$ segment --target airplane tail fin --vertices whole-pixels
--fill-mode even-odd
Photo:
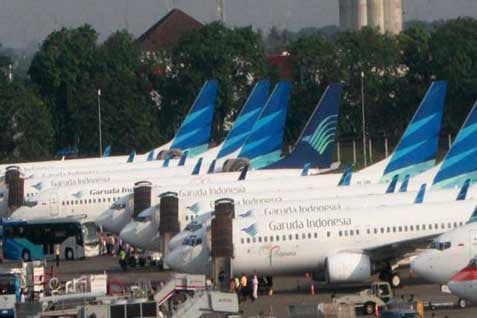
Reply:
[[[136,151],[132,151],[129,155],[127,161],[127,163],[132,163],[134,160],[136,155]]]
[[[400,189],[399,187],[399,192],[407,192],[407,190],[409,182],[410,177],[409,174],[407,174],[404,179],[404,180],[401,184]]]
[[[201,153],[208,149],[208,145],[211,133],[213,117],[218,87],[218,83],[217,80],[208,80],[202,88],[198,96],[194,102],[190,110],[176,134],[170,148],[173,149],[188,150],[191,156]]]
[[[241,181],[245,180],[247,175],[249,166],[247,165],[243,167],[239,176],[238,180]]]
[[[389,162],[386,167],[381,180],[385,182],[397,174],[403,177],[408,174],[412,177],[429,169],[434,166],[438,147],[439,134],[441,126],[447,88],[446,82],[442,81],[432,83],[414,116],[393,153]]]
[[[213,159],[210,165],[207,173],[209,174],[213,174],[215,170],[216,163],[216,159]]]
[[[279,81],[259,116],[259,118],[253,126],[252,131],[249,135],[240,151],[238,157],[246,158],[250,160],[251,168],[257,169],[267,165],[277,160],[280,156],[283,139],[284,135],[291,84],[289,81]]]
[[[342,89],[342,84],[335,83],[328,86],[325,91],[301,134],[299,137],[291,154],[266,168],[301,168],[305,162],[310,162],[311,168],[329,168],[332,163],[336,137],[336,130],[341,103]]]
[[[149,150],[146,160],[149,161],[153,161],[154,159],[154,149],[150,151]]]
[[[303,167],[303,169],[301,173],[301,176],[308,176],[310,167],[311,164],[309,163],[305,163]]]
[[[443,160],[440,168],[433,181],[433,188],[448,188],[461,186],[466,179],[470,179],[470,184],[474,184],[477,180],[477,147],[476,143],[477,137],[477,101],[468,115],[453,144]]]
[[[192,174],[193,175],[199,175],[203,159],[204,158],[200,157],[197,162],[193,169]]]
[[[103,152],[102,158],[103,157],[110,157],[111,153],[111,145],[107,145],[109,146],[106,146]]]
[[[251,132],[254,125],[267,101],[271,85],[269,80],[259,80],[256,84],[244,105],[232,128],[226,138],[217,156],[218,159],[227,156],[240,148],[244,143]]]

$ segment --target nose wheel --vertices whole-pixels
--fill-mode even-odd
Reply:
[[[401,287],[402,283],[401,278],[399,274],[390,270],[384,270],[386,271],[382,271],[379,275],[379,279],[383,281],[388,282],[392,288],[397,288]]]

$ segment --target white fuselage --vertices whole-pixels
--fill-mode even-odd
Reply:
[[[257,273],[261,275],[276,275],[299,274],[323,269],[326,258],[339,253],[350,251],[357,253],[368,254],[380,247],[410,240],[424,239],[462,225],[472,214],[475,203],[467,201],[446,203],[432,203],[339,211],[325,215],[320,214],[304,215],[293,217],[268,217],[235,219],[233,223],[233,233],[234,255],[232,262],[233,272]],[[207,244],[195,246],[183,246],[174,250],[166,258],[167,264],[174,270],[186,272],[196,272],[197,268],[211,270]],[[391,255],[395,259],[399,259],[402,255]]]
[[[421,253],[412,261],[411,266],[412,271],[418,276],[435,283],[446,284],[451,278],[455,274],[467,265],[472,258],[477,255],[477,223],[469,223],[457,229],[455,229],[443,234],[434,240],[430,247]]]

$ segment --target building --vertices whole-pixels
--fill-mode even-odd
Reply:
[[[403,17],[402,0],[339,0],[339,5],[340,27],[344,30],[358,30],[364,26],[368,26],[379,29],[381,33],[388,32],[398,34],[402,31],[403,25]]]

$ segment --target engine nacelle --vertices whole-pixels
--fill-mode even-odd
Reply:
[[[239,171],[246,166],[250,165],[250,160],[246,158],[236,158],[234,159],[228,159],[224,162],[222,170],[224,172],[230,172]]]
[[[371,262],[369,256],[358,253],[340,253],[331,256],[326,259],[325,270],[326,277],[328,282],[333,283],[356,282],[362,282],[368,280],[371,275]]]

